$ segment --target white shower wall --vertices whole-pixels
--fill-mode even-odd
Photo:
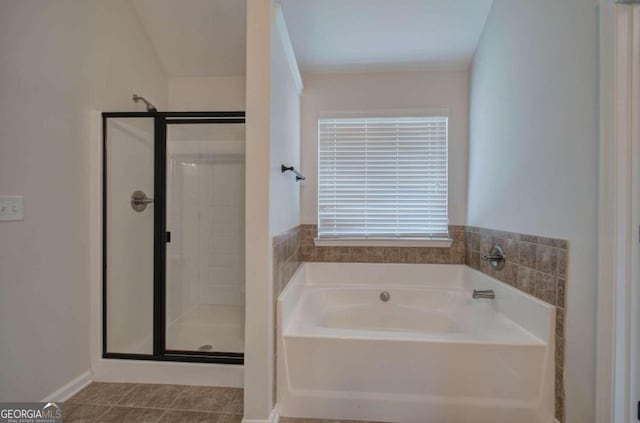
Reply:
[[[244,305],[244,161],[240,158],[217,159],[213,157],[189,158],[173,157],[171,161],[169,174],[168,225],[172,238],[167,250],[169,263],[168,288],[169,322],[196,305],[206,304],[215,305]]]

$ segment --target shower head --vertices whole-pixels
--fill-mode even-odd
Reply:
[[[157,108],[143,97],[136,94],[133,94],[132,98],[135,103],[137,103],[140,101],[144,102],[146,106],[146,110],[149,112],[158,112]]]

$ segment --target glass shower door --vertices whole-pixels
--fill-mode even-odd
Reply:
[[[200,354],[238,356],[244,351],[244,124],[180,119],[178,122],[167,119],[166,221],[170,240],[166,246],[166,354],[196,353]]]
[[[104,214],[103,239],[104,243],[103,306],[103,335],[104,339],[103,350],[104,354],[142,354],[149,355],[153,353],[154,327],[153,315],[154,299],[154,205],[153,201],[155,186],[154,180],[155,132],[153,117],[114,117],[104,117],[103,171],[104,181],[103,202]]]
[[[230,364],[242,364],[244,359],[244,156],[244,112],[104,112],[103,119],[103,358],[212,362]]]

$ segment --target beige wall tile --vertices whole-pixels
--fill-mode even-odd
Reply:
[[[518,264],[531,268],[536,268],[537,250],[537,245],[532,243],[520,241],[518,245],[519,256]]]
[[[538,271],[536,272],[535,289],[535,296],[540,299],[548,303],[555,305],[556,300],[557,286],[557,278],[552,275]]]

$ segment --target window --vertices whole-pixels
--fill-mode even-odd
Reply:
[[[448,118],[444,116],[427,117],[319,119],[319,128],[318,239],[371,239],[448,238]]]

